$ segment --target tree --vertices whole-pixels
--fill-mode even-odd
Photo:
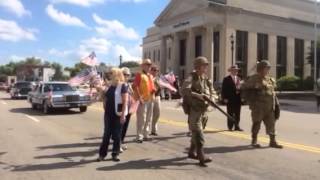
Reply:
[[[129,68],[138,67],[141,65],[136,61],[125,61],[127,62],[123,62],[120,66],[121,67],[128,67]]]
[[[314,47],[311,47],[307,58],[309,62],[310,65],[311,63],[311,67],[314,67],[315,62],[314,55]],[[320,41],[318,41],[317,44],[317,72],[318,76],[317,76],[319,79],[320,61]],[[314,73],[314,70],[313,71]],[[312,76],[313,78],[313,75]]]
[[[68,79],[68,77],[64,76],[63,72],[63,68],[61,64],[55,62],[51,64],[51,67],[55,70],[55,74],[53,76],[52,80],[55,81],[64,81]]]

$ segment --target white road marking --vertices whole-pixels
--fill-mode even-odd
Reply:
[[[36,118],[28,115],[25,115],[26,117],[34,121],[35,122],[39,123],[41,121]]]
[[[1,102],[3,105],[7,105],[7,103],[5,101],[1,101]]]

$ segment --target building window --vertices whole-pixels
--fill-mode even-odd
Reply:
[[[179,63],[180,61],[180,66],[185,66],[186,62],[186,40],[184,39],[182,40],[180,40],[180,43],[179,54],[180,59]]]
[[[158,52],[158,60],[160,63],[161,54],[159,53],[161,53],[159,49]]]
[[[195,37],[195,57],[198,57],[202,55],[202,37],[203,36],[199,35]]]
[[[214,59],[213,67],[214,65],[213,70],[214,70],[213,74],[214,78],[213,76],[213,81],[215,82],[219,81],[219,70],[220,54],[220,32],[214,32],[213,36],[214,50],[214,54],[213,61]]]
[[[281,77],[286,75],[287,59],[287,38],[285,37],[278,36],[277,39],[277,58],[276,75],[277,79],[279,79]]]
[[[148,59],[151,59],[151,51],[149,51]]]
[[[248,32],[244,31],[237,31],[236,34],[236,64],[239,66],[240,70],[239,75],[243,77],[246,77],[247,75],[247,70],[248,52]]]
[[[169,47],[168,50],[168,59],[171,60],[171,47]]]
[[[303,72],[304,66],[304,40],[299,39],[295,39],[295,56],[294,60],[295,68],[295,76],[300,77],[302,79],[303,79],[304,71]]]
[[[257,60],[259,61],[264,60],[268,60],[268,36],[269,35],[265,34],[258,33],[257,36]]]

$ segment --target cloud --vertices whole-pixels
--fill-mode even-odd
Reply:
[[[14,21],[0,19],[0,40],[10,41],[15,42],[23,40],[36,40],[35,33],[39,31],[35,29],[25,29],[21,27]]]
[[[117,20],[107,20],[103,19],[96,14],[93,14],[93,17],[94,21],[100,26],[95,27],[96,31],[100,34],[107,37],[111,38],[112,37],[117,37],[122,39],[135,40],[139,39],[140,38],[139,34],[132,28],[128,27],[127,28],[124,24]]]
[[[55,9],[53,5],[49,4],[46,9],[46,11],[50,18],[56,22],[62,25],[69,26],[87,27],[87,26],[83,21],[76,17],[72,16],[69,14],[59,11],[56,9]]]
[[[21,17],[27,15],[31,15],[31,12],[25,9],[23,4],[22,4],[20,0],[10,0],[4,1],[6,0],[0,0],[0,6],[6,9],[6,10],[15,14],[19,17]]]
[[[56,4],[59,3],[65,3],[80,6],[84,7],[88,7],[99,4],[102,4],[106,2],[124,2],[137,3],[149,1],[150,0],[51,0],[51,2]]]
[[[73,53],[73,51],[69,50],[65,50],[61,51],[54,48],[53,48],[48,51],[49,55],[52,55],[58,57],[63,57],[63,58],[68,56],[69,55]]]
[[[78,54],[82,57],[89,55],[92,51],[94,51],[98,54],[102,54],[105,55],[110,53],[110,50],[112,46],[112,43],[109,41],[105,39],[101,38],[96,38],[95,37],[85,40],[82,41],[79,47]]]
[[[114,58],[119,57],[120,55],[122,56],[124,61],[137,61],[141,60],[141,56],[142,50],[140,46],[136,46],[128,48],[125,47],[121,45],[117,44],[114,47]]]

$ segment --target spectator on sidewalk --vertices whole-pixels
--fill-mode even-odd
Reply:
[[[153,101],[153,111],[152,116],[151,131],[151,135],[156,136],[158,136],[158,123],[160,116],[161,98],[161,91],[160,80],[159,71],[158,67],[154,65],[151,69],[151,74],[152,74],[155,87],[155,97]]]
[[[125,82],[128,88],[128,106],[129,110],[131,109],[131,105],[132,105],[134,100],[133,99],[133,91],[131,86],[128,82],[131,76],[131,73],[129,68],[125,67],[121,69],[123,70],[122,71],[124,76]],[[131,117],[132,113],[133,112],[129,111],[128,114],[125,119],[125,123],[123,125],[121,135],[121,143],[122,141],[121,151],[126,150],[127,148],[127,146],[125,144],[125,139]]]
[[[118,68],[112,69],[112,74],[111,85],[105,93],[104,104],[105,113],[104,114],[104,131],[103,140],[100,146],[99,155],[97,161],[103,161],[107,155],[108,148],[110,141],[111,136],[113,140],[112,159],[114,161],[120,161],[119,157],[121,142],[121,132],[122,124],[124,124],[126,115],[128,114],[128,108],[127,104],[128,94],[128,88],[125,82],[122,70]]]
[[[150,73],[151,66],[152,64],[150,59],[147,59],[142,61],[141,67],[142,71],[136,75],[133,85],[134,95],[135,93],[135,99],[140,101],[140,103],[137,112],[137,135],[136,140],[138,143],[142,143],[144,139],[145,140],[149,140],[150,121],[151,121],[152,112],[153,106],[152,108],[153,103],[152,103],[155,90],[152,76]]]

